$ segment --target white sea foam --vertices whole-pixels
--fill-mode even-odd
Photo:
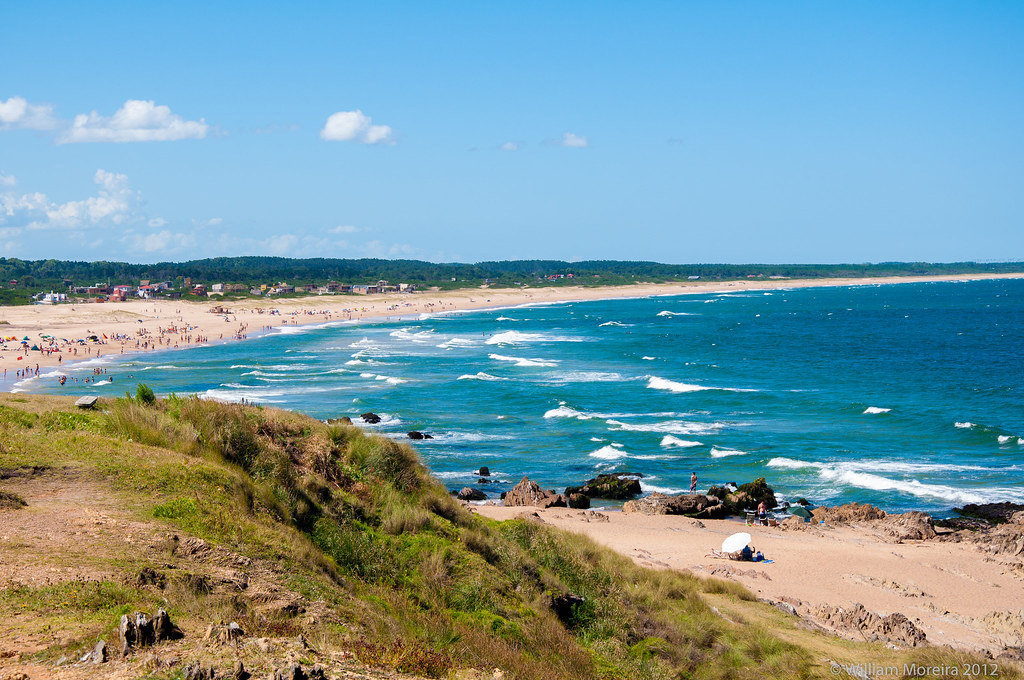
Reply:
[[[475,340],[467,338],[455,337],[437,345],[438,348],[449,349],[459,347],[466,347],[473,346],[477,344]]]
[[[665,435],[660,442],[660,446],[667,448],[690,448],[699,446],[703,446],[701,442],[688,440],[683,440],[671,435]]]
[[[625,324],[615,321],[608,321],[603,323],[599,324],[600,327],[610,326],[627,327],[631,324]]]
[[[402,424],[403,422],[400,418],[386,413],[376,413],[380,418],[380,422],[376,424],[367,423],[360,417],[352,417],[351,419],[353,424],[362,427],[376,427],[381,428],[396,427]]]
[[[605,422],[617,431],[651,432],[683,435],[706,434],[713,434],[724,426],[720,423],[706,423],[679,421],[668,421],[656,423],[628,423],[613,419],[609,419]]]
[[[766,466],[779,469],[814,469],[822,480],[877,491],[898,491],[921,497],[938,498],[950,503],[981,503],[1016,500],[1020,497],[1020,488],[1006,487],[987,487],[980,489],[966,489],[940,484],[923,483],[915,479],[905,480],[890,479],[874,473],[883,472],[911,474],[918,473],[943,473],[977,471],[999,472],[1004,470],[979,466],[920,463],[908,463],[897,461],[863,461],[826,464],[779,457],[770,460]]]
[[[1012,442],[1015,438],[1019,444],[1024,442],[1021,438],[1010,435],[999,435],[998,440],[999,444],[1008,444]]]
[[[975,428],[976,424],[969,422],[958,422],[960,421],[954,423],[954,427],[962,429],[968,429]]]
[[[479,372],[471,375],[469,374],[465,374],[458,377],[457,380],[471,380],[494,381],[499,381],[508,380],[505,378],[496,376],[483,372]]]
[[[688,492],[688,489],[664,487],[651,484],[642,479],[640,481],[642,491],[646,493],[661,493],[669,495],[679,494]]]
[[[528,333],[516,331],[508,331],[496,334],[485,341],[488,345],[518,345],[541,342],[582,342],[586,339],[580,337],[564,336],[559,336],[541,333]]]
[[[736,392],[755,392],[759,390],[749,389],[707,386],[678,382],[655,376],[648,376],[648,388],[653,389],[665,390],[675,393],[686,393],[698,391],[716,390]]]
[[[513,362],[518,367],[553,367],[558,365],[558,360],[549,360],[538,358],[531,359],[527,358],[507,356],[492,353],[488,355],[491,359],[500,361]]]
[[[613,445],[609,445],[601,448],[588,454],[591,457],[603,460],[618,460],[627,457],[628,453]]]
[[[497,317],[496,321],[518,321],[519,319],[512,318],[503,316],[498,316],[500,317]]]
[[[592,442],[602,442],[606,441],[605,439],[597,437],[591,437],[590,440]]]
[[[565,372],[557,372],[551,375],[546,381],[560,384],[569,383],[610,382],[618,382],[628,379],[618,373],[591,371],[569,371]]]
[[[721,458],[734,456],[747,455],[747,452],[734,449],[721,449],[714,446],[709,453],[712,458]]]
[[[659,317],[682,316],[686,316],[695,315],[694,313],[682,312],[676,312],[664,310],[655,315]]]
[[[477,432],[455,431],[437,433],[431,432],[433,439],[432,441],[449,444],[472,443],[491,441],[506,441],[515,438],[509,435],[489,434]]]
[[[418,331],[414,328],[408,327],[392,331],[389,335],[398,339],[412,342],[422,344],[430,342],[436,337],[432,329]]]
[[[655,357],[649,356],[644,356],[643,355],[642,360],[652,361],[656,359]]]
[[[891,412],[891,408],[886,408],[870,406],[864,410],[863,414],[879,414]]]
[[[560,402],[559,407],[546,411],[543,417],[546,419],[557,418],[574,418],[580,420],[590,420],[593,416],[576,410],[565,405],[565,402]]]

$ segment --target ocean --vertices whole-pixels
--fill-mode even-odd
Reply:
[[[604,472],[640,472],[643,491],[672,493],[688,490],[691,471],[698,475],[698,488],[765,477],[781,501],[804,497],[816,504],[867,502],[889,511],[917,509],[943,515],[962,504],[1024,500],[1024,279],[725,292],[622,300],[569,302],[385,320],[283,327],[246,341],[88,361],[62,369],[72,379],[61,388],[52,374],[20,382],[15,389],[38,392],[116,396],[144,381],[159,394],[178,393],[292,409],[322,419],[376,412],[383,420],[365,429],[405,440],[410,429],[429,433],[434,439],[412,442],[434,474],[453,489],[476,485],[494,499],[525,476],[558,491]],[[114,383],[83,384],[101,364]],[[478,485],[477,468],[490,467],[493,483]]]

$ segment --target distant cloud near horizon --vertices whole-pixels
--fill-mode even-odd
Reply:
[[[580,136],[570,132],[566,132],[563,136],[561,143],[563,147],[578,148],[584,148],[589,146],[588,139],[584,136]]]
[[[328,117],[324,127],[319,134],[321,138],[328,141],[354,141],[366,144],[394,144],[393,132],[390,126],[372,124],[372,119],[360,110],[337,112]]]
[[[197,121],[189,121],[174,113],[166,105],[156,105],[154,101],[136,100],[127,100],[123,106],[109,118],[99,115],[95,110],[88,114],[76,115],[71,127],[57,138],[57,144],[101,142],[121,143],[126,142],[172,141],[205,138],[210,126],[201,118]]]
[[[0,101],[0,130],[16,128],[38,130],[50,130],[57,127],[58,122],[53,113],[53,107],[48,104],[31,104],[21,97],[15,96],[5,101]]]
[[[519,143],[509,141],[500,145],[500,149],[506,151],[519,151],[520,147]]]

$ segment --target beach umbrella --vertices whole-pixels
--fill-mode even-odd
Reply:
[[[27,335],[23,337],[24,342],[29,340],[29,337]]]
[[[748,545],[751,540],[751,534],[744,532],[740,532],[731,535],[722,542],[722,552],[729,553],[738,551]]]
[[[807,508],[798,506],[799,507],[791,507],[789,511],[791,515],[801,517],[807,520],[811,520],[811,512]]]

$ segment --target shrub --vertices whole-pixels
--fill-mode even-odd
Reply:
[[[144,383],[139,383],[136,390],[135,399],[137,402],[145,405],[151,405],[155,403],[156,397],[152,389]]]

